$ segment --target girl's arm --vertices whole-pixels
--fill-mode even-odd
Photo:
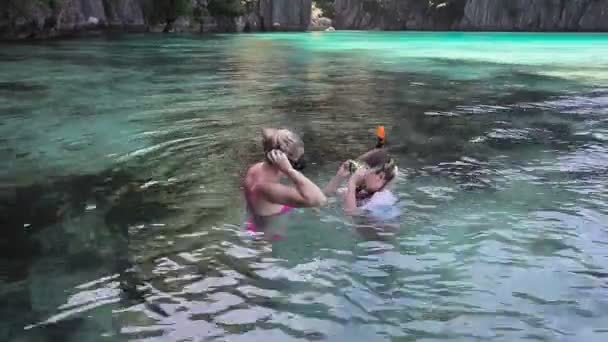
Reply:
[[[346,213],[350,215],[355,215],[360,211],[357,207],[356,195],[357,189],[358,184],[360,184],[366,174],[367,170],[362,168],[360,169],[349,179],[347,189],[344,200],[344,209]]]
[[[329,182],[324,189],[324,193],[328,196],[334,195],[338,188],[342,183],[350,174],[348,167],[348,162],[342,163],[335,176]]]

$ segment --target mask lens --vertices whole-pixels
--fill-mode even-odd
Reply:
[[[290,159],[290,163],[294,169],[298,171],[302,171],[305,168],[306,164],[303,158],[298,159],[300,160],[294,161]]]

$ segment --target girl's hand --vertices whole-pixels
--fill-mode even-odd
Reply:
[[[349,168],[350,166],[350,162],[348,161],[346,161],[342,163],[337,172],[336,175],[341,178],[347,178],[350,176],[350,172]]]
[[[361,183],[364,179],[366,175],[369,171],[367,168],[363,168],[363,167],[359,169],[351,176],[350,181],[356,183],[354,184],[358,184]]]

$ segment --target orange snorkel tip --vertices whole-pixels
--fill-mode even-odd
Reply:
[[[377,146],[375,147],[379,148],[383,147],[385,145],[386,141],[385,129],[384,126],[378,126],[377,130],[376,131],[376,135],[378,139]]]
[[[378,126],[376,133],[377,137],[384,140],[385,138],[385,130],[384,126]]]

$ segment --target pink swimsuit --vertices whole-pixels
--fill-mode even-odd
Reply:
[[[281,210],[277,213],[272,215],[264,216],[257,216],[259,217],[266,218],[275,217],[291,212],[294,208],[286,205],[281,208]],[[251,216],[246,222],[248,232],[249,231],[254,232],[258,232],[258,228],[254,221],[254,220]]]
[[[264,216],[256,215],[250,207],[250,210],[252,213],[245,223],[246,225],[247,231],[254,234],[262,231],[266,225],[264,221],[275,218],[282,215],[289,213],[296,208],[290,206],[284,205],[278,213],[270,215]],[[275,234],[272,236],[272,240],[279,240],[283,238],[283,236],[279,234]],[[255,192],[252,191],[250,192],[246,190],[246,195],[251,193],[251,199],[253,200]]]

